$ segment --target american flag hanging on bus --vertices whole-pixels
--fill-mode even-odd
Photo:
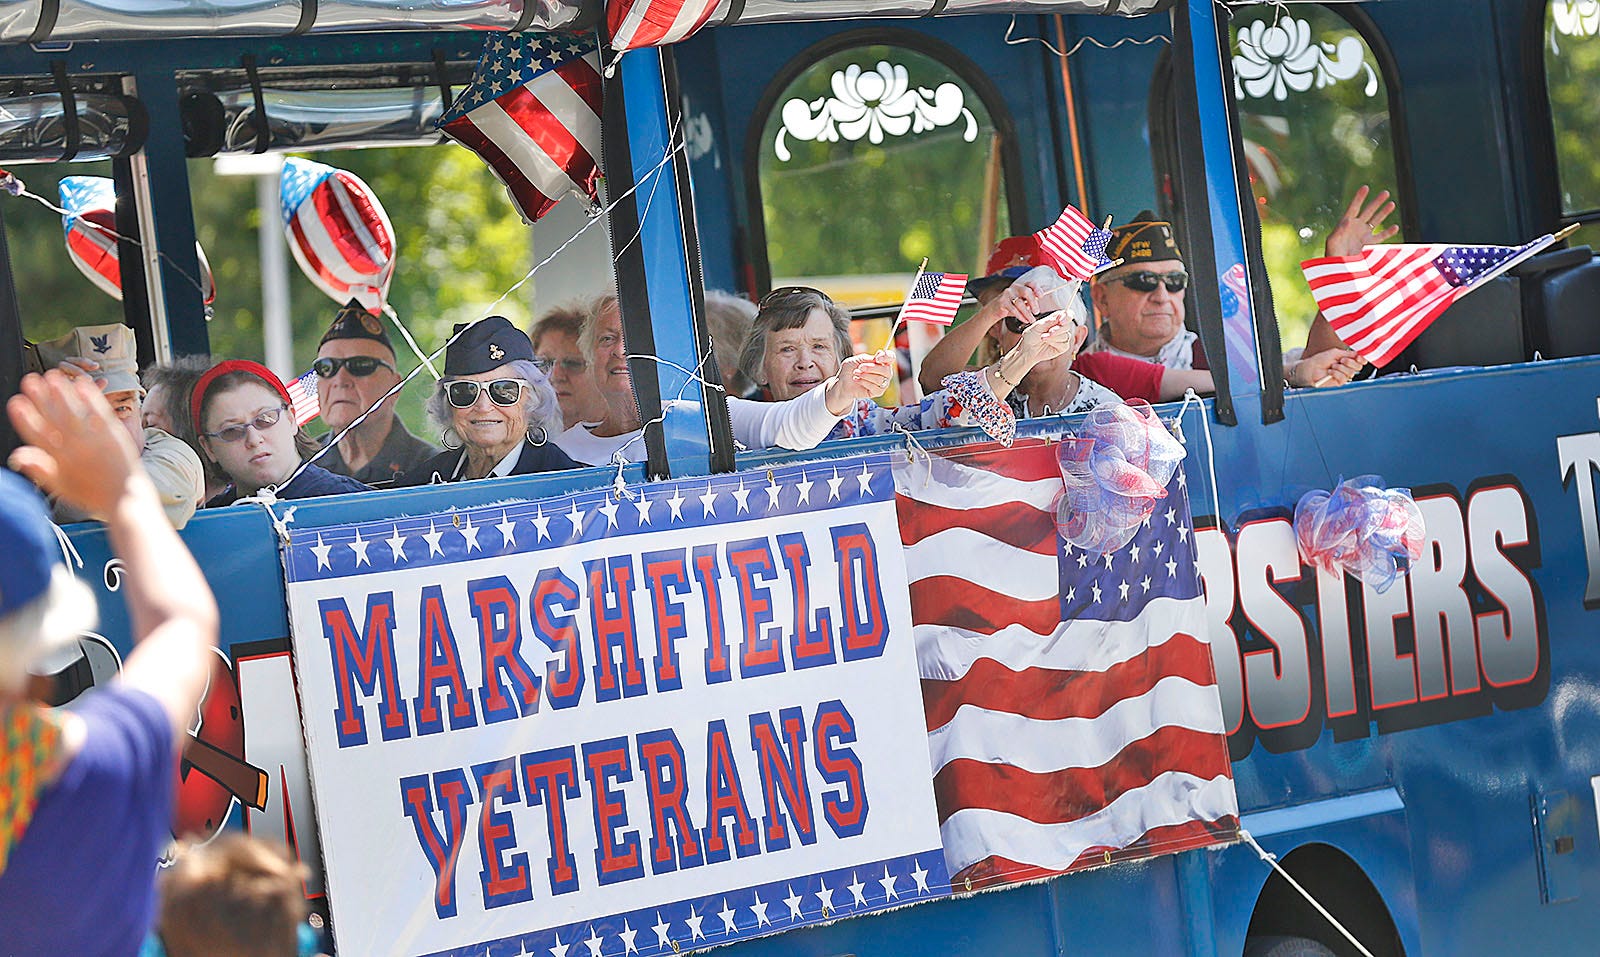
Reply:
[[[1377,367],[1389,363],[1454,302],[1554,243],[1557,237],[1548,234],[1522,246],[1451,246],[1428,244],[1391,244],[1368,246],[1358,256],[1318,258],[1302,262],[1302,269],[1319,308],[1341,340]]]
[[[924,272],[919,274],[906,298],[897,321],[917,321],[949,326],[960,306],[967,282],[968,275],[934,272]]]
[[[1047,263],[1056,269],[1064,278],[1086,280],[1107,263],[1106,250],[1112,238],[1111,231],[1097,227],[1075,207],[1068,205],[1054,224],[1034,234]]]
[[[1038,442],[931,457],[896,468],[897,504],[911,590],[911,606],[944,850],[955,887],[973,889],[1237,840],[1238,809],[1204,614],[1184,474],[1177,472],[1166,501],[1125,547],[1104,557],[1069,548],[1057,534],[1052,505],[1062,485],[1052,446]]]
[[[439,121],[439,130],[478,154],[501,179],[523,219],[531,225],[570,193],[593,199],[598,193],[602,91],[598,57],[594,39],[529,33],[496,36],[487,42],[472,82]]]

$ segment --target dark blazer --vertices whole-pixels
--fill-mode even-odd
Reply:
[[[444,451],[407,471],[395,481],[394,487],[416,486],[451,482],[465,453],[465,448]],[[517,463],[509,474],[520,475],[582,467],[552,442],[537,445],[525,440]]]
[[[277,498],[281,500],[304,498],[370,490],[369,486],[350,477],[336,474],[314,463],[306,466],[299,476],[275,492]],[[236,487],[231,484],[204,504],[208,508],[232,505],[239,496]]]

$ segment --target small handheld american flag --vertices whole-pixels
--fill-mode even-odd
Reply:
[[[1110,230],[1098,228],[1075,207],[1068,205],[1055,223],[1034,235],[1048,265],[1055,268],[1064,278],[1086,280],[1108,262],[1106,251],[1112,238]]]
[[[896,322],[917,321],[949,326],[960,306],[968,279],[968,275],[934,272],[922,272],[918,276],[906,298]]]
[[[318,376],[314,370],[308,372],[289,383],[288,388],[293,404],[293,410],[297,426],[302,426],[320,414],[320,402],[318,394]]]

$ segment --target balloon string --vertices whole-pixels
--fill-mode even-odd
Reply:
[[[652,180],[672,160],[675,154],[686,148],[686,141],[678,139],[676,125],[668,139],[670,145],[660,160],[627,190],[592,216],[572,235],[485,308],[481,315],[454,332],[441,346],[427,356],[428,362],[439,359],[456,340],[479,322],[495,314],[496,308],[575,242],[614,208],[636,192],[645,180]],[[419,364],[309,458],[279,487],[287,486],[308,467],[330,451],[352,430],[358,427],[382,404],[400,393],[428,364]],[[641,233],[644,216],[640,216]]]
[[[117,242],[126,242],[141,249],[146,247],[139,239],[123,235],[111,228],[94,222],[79,214],[65,209],[26,188],[21,181],[10,171],[0,169],[0,189],[14,196],[30,199],[57,214],[79,222],[86,227],[102,234]],[[167,253],[158,249],[155,254],[199,291],[203,300],[212,292],[181,266]],[[207,320],[211,318],[212,308],[209,304],[205,308]]]
[[[441,379],[441,375],[434,365],[431,359],[421,348],[412,334],[389,303],[385,302],[382,307],[384,313],[389,317],[413,352],[428,369],[436,381]]]

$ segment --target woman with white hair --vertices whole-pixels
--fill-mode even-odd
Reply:
[[[9,464],[54,497],[90,514],[103,516],[112,550],[125,566],[121,589],[136,642],[117,679],[83,697],[71,711],[50,710],[26,697],[29,666],[52,648],[72,641],[94,622],[95,598],[62,563],[60,547],[40,495],[13,474],[0,472],[0,738],[0,949],[9,954],[123,955],[137,953],[155,914],[156,860],[168,840],[178,748],[205,691],[218,624],[217,609],[204,578],[168,521],[155,488],[139,464],[138,449],[97,388],[85,378],[75,382],[55,371],[25,378],[7,407],[17,431],[28,444],[12,454]]]
[[[410,470],[397,480],[396,486],[434,484],[575,468],[578,464],[550,440],[562,431],[563,418],[555,391],[537,364],[529,337],[503,317],[492,316],[471,325],[457,324],[454,339],[446,348],[444,375],[425,404],[428,415],[441,428],[444,451]]]

